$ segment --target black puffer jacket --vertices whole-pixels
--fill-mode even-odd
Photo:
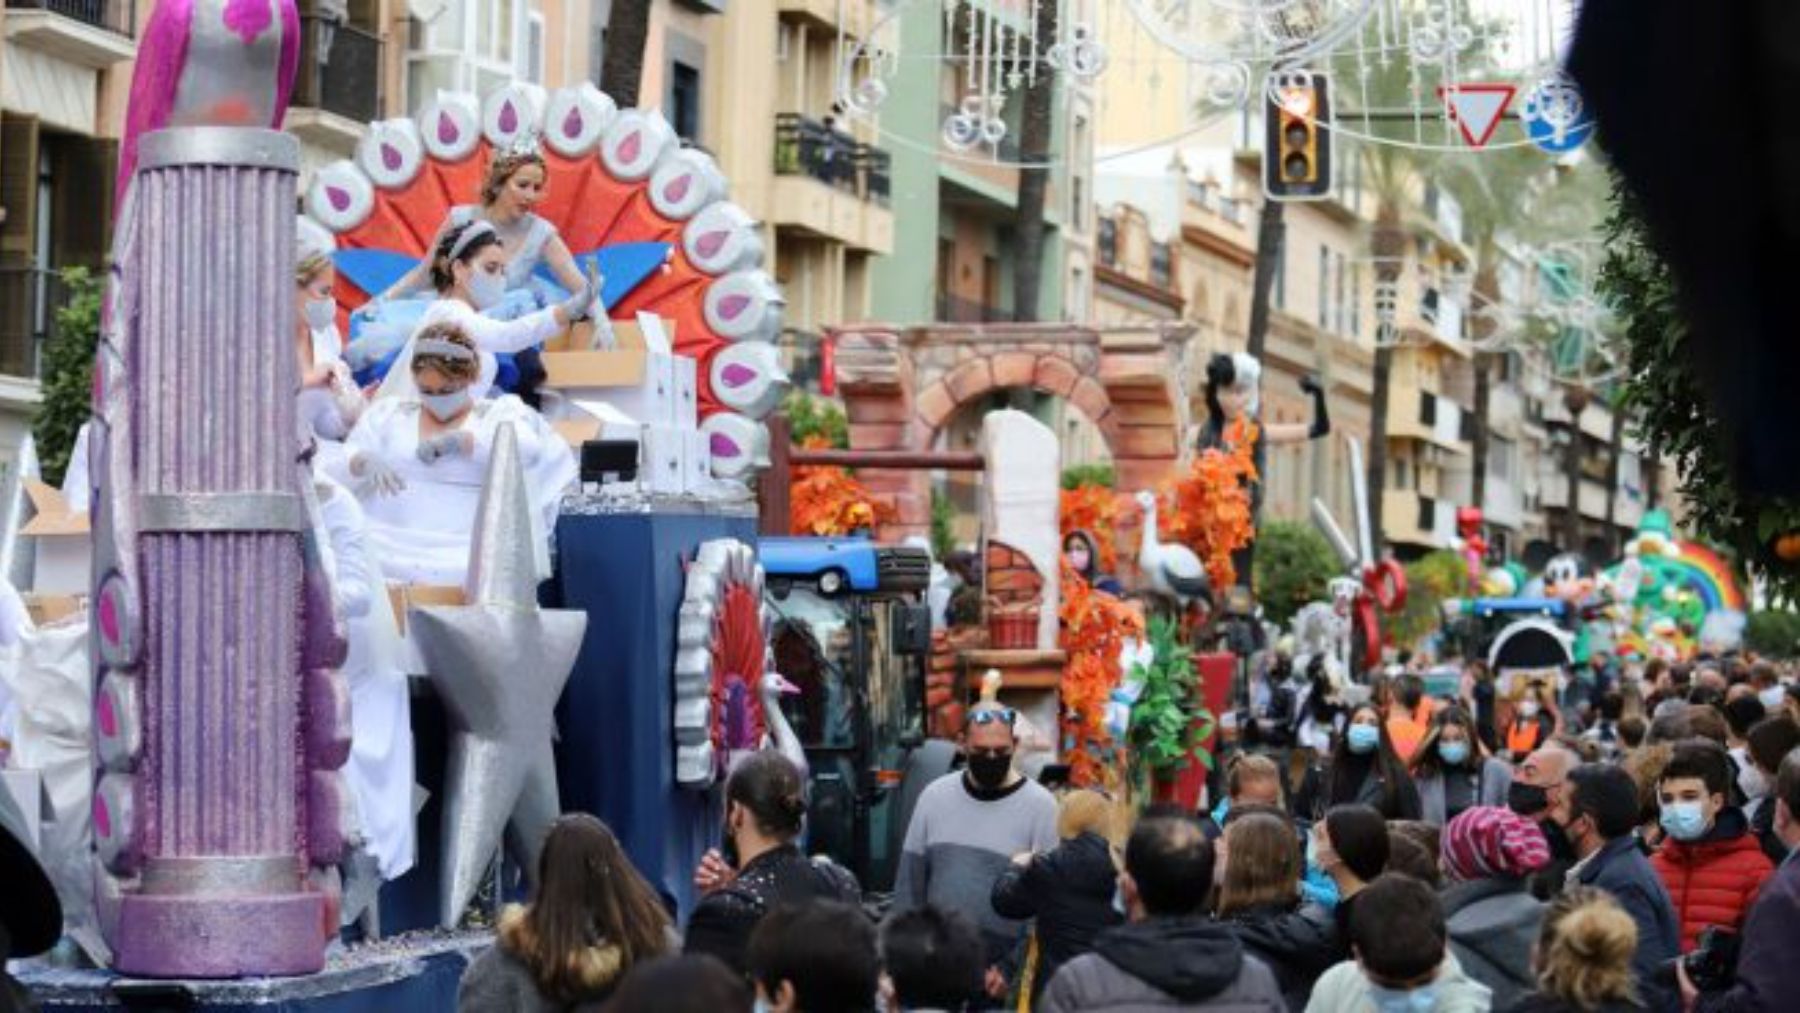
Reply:
[[[819,899],[836,900],[854,904],[860,902],[860,888],[851,872],[825,859],[809,859],[791,844],[763,853],[745,865],[731,884],[708,895],[694,909],[686,928],[684,952],[707,954],[718,958],[736,970],[744,971],[744,952],[751,932],[766,913],[781,905]]]
[[[1298,904],[1291,906],[1266,905],[1235,912],[1220,920],[1237,935],[1247,954],[1260,960],[1273,971],[1288,1009],[1297,1013],[1305,1008],[1315,982],[1324,972],[1347,956],[1347,951],[1340,945],[1330,912],[1316,905]]]
[[[1153,1011],[1215,1011],[1219,1013],[1284,1013],[1286,1005],[1268,966],[1248,955],[1233,933],[1217,923],[1197,918],[1157,918],[1108,930],[1096,938],[1094,951],[1068,962],[1051,981],[1038,1010],[1042,1013],[1145,1013]]]
[[[1124,918],[1113,908],[1117,877],[1108,842],[1097,834],[1085,833],[1066,840],[1050,851],[1034,856],[1028,864],[1012,864],[994,884],[991,899],[995,912],[1006,918],[1033,919],[1040,948],[1040,984],[1065,962],[1092,949],[1093,940],[1100,931],[1121,924]]]

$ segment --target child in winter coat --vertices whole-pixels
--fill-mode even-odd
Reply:
[[[1727,753],[1716,744],[1695,739],[1678,745],[1659,779],[1660,822],[1666,838],[1651,862],[1668,892],[1680,923],[1682,952],[1694,950],[1701,931],[1710,925],[1739,930],[1763,883],[1774,870],[1740,809],[1727,803],[1735,770]]]

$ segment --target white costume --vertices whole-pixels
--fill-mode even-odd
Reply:
[[[335,375],[329,386],[301,388],[297,396],[297,414],[303,436],[311,436],[317,440],[318,463],[332,475],[341,477],[344,453],[342,443],[354,424],[362,407],[361,394],[343,358],[342,345],[336,325],[321,329],[310,329],[314,367],[330,367]]]
[[[390,581],[458,585],[464,583],[470,554],[471,537],[495,436],[501,423],[512,423],[534,510],[541,576],[549,576],[548,533],[553,526],[561,495],[578,477],[572,450],[539,414],[512,395],[477,402],[458,428],[474,435],[474,454],[443,456],[428,465],[419,459],[421,405],[417,400],[378,399],[368,409],[346,442],[352,456],[372,455],[396,470],[406,487],[396,495],[386,496],[359,489],[368,520],[369,544]]]
[[[352,697],[352,752],[343,772],[355,799],[366,850],[376,860],[382,879],[394,879],[408,871],[415,862],[416,838],[413,801],[414,765],[408,682],[402,669],[397,625],[380,568],[367,544],[364,512],[355,497],[334,482],[322,476],[316,481],[323,532],[320,543],[330,548],[325,560],[332,573],[334,600],[345,621],[349,648],[343,671]]]
[[[89,476],[89,445],[91,422],[83,422],[78,431],[60,490],[71,511],[78,513],[87,513],[90,508],[91,491]]]
[[[563,330],[554,315],[554,308],[540,309],[513,320],[500,320],[482,315],[466,302],[453,298],[440,298],[428,306],[409,340],[391,365],[381,384],[377,400],[412,400],[418,393],[412,374],[411,364],[418,333],[429,325],[442,322],[455,323],[474,341],[479,351],[479,375],[469,389],[477,400],[485,398],[491,389],[498,370],[496,354],[520,352],[540,344]]]

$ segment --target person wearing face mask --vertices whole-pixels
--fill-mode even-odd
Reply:
[[[1734,767],[1725,752],[1710,742],[1691,740],[1678,745],[1658,781],[1661,825],[1665,833],[1664,842],[1651,861],[1665,885],[1678,916],[1682,934],[1681,952],[1692,951],[1703,928],[1714,925],[1736,930],[1774,867],[1750,829],[1741,809],[1729,803]]]
[[[1513,715],[1505,734],[1507,752],[1515,762],[1520,761],[1549,741],[1561,730],[1561,716],[1556,707],[1552,686],[1542,681],[1534,680],[1513,707]]]
[[[1800,726],[1783,715],[1764,719],[1752,728],[1747,739],[1749,767],[1740,773],[1738,783],[1747,800],[1745,810],[1753,833],[1772,862],[1779,864],[1787,857],[1787,847],[1773,828],[1774,806],[1772,795],[1776,774],[1784,757],[1800,744]]]
[[[414,341],[417,351],[409,363],[417,395],[408,399],[384,398],[372,403],[346,442],[350,483],[365,507],[370,546],[389,580],[431,584],[462,584],[468,566],[471,538],[493,447],[504,426],[511,425],[533,512],[540,575],[548,576],[548,540],[562,492],[574,482],[577,472],[571,449],[537,413],[509,394],[493,400],[475,400],[472,390],[480,369],[475,341],[452,322],[427,326]]]
[[[1350,923],[1358,895],[1369,883],[1384,872],[1389,862],[1391,845],[1386,822],[1376,810],[1364,805],[1345,805],[1334,808],[1314,824],[1306,842],[1305,859],[1307,866],[1321,870],[1332,879],[1336,887],[1337,898],[1333,911],[1338,940],[1347,945],[1350,935]]]
[[[505,321],[484,314],[500,306],[507,293],[508,261],[500,234],[490,222],[478,218],[447,229],[434,247],[429,272],[437,298],[426,307],[412,337],[386,372],[377,398],[409,398],[417,393],[411,364],[420,335],[436,324],[450,324],[470,336],[479,352],[479,372],[472,386],[475,399],[486,397],[498,373],[497,353],[520,353],[537,347],[572,323],[590,318],[597,307],[598,278],[591,276],[579,284],[571,295],[554,304]]]
[[[1529,991],[1533,982],[1530,954],[1545,906],[1528,892],[1528,878],[1549,864],[1549,849],[1539,825],[1504,808],[1479,807],[1468,810],[1448,823],[1441,842],[1441,863],[1449,882],[1441,894],[1451,947],[1465,971],[1494,990],[1495,1008],[1505,1008]]]
[[[1339,736],[1326,766],[1310,768],[1296,797],[1296,813],[1315,816],[1334,806],[1356,803],[1372,806],[1387,819],[1414,820],[1421,818],[1420,799],[1416,785],[1392,746],[1378,708],[1366,702],[1353,708],[1343,734]]]
[[[1800,991],[1800,960],[1795,960],[1795,940],[1800,939],[1800,862],[1791,857],[1800,852],[1800,750],[1790,751],[1778,765],[1771,801],[1775,830],[1789,851],[1775,874],[1768,880],[1747,916],[1733,982],[1728,989],[1699,992],[1680,967],[1677,973],[1684,1007],[1697,1013],[1745,1013],[1792,1008]]]
[[[1506,795],[1506,805],[1511,811],[1538,822],[1549,844],[1552,858],[1551,863],[1533,878],[1533,892],[1539,899],[1546,900],[1562,889],[1567,871],[1579,857],[1553,816],[1563,800],[1569,772],[1580,762],[1577,756],[1559,744],[1551,743],[1529,755],[1514,773]]]
[[[1318,980],[1305,1011],[1311,1013],[1483,1013],[1493,1006],[1490,988],[1468,976],[1449,947],[1447,926],[1437,895],[1425,884],[1407,875],[1390,873],[1380,876],[1363,891],[1350,925],[1352,959],[1336,965]]]
[[[1451,705],[1434,716],[1430,729],[1415,755],[1410,772],[1420,796],[1422,821],[1439,826],[1445,825],[1462,812],[1477,806],[1500,807],[1505,805],[1513,774],[1511,765],[1486,754],[1467,711]]]
[[[1561,802],[1555,808],[1553,817],[1573,846],[1579,860],[1566,874],[1565,886],[1590,886],[1609,892],[1638,926],[1638,940],[1632,965],[1639,993],[1648,1008],[1660,1011],[1674,1008],[1676,996],[1656,982],[1659,969],[1679,954],[1680,926],[1667,891],[1634,833],[1639,813],[1638,790],[1630,775],[1618,767],[1604,764],[1585,764],[1570,771]]]
[[[325,242],[311,234],[316,227],[303,217],[296,269],[296,327],[293,341],[301,378],[297,409],[304,435],[316,439],[319,464],[332,475],[342,466],[342,442],[362,412],[365,402],[343,358],[343,344],[336,325],[337,305],[333,296],[335,271]]]
[[[703,895],[686,924],[684,953],[712,955],[740,972],[746,970],[745,949],[759,922],[773,909],[812,900],[860,901],[860,890],[853,874],[826,859],[808,859],[795,844],[802,830],[805,811],[801,774],[790,761],[771,749],[750,754],[733,768],[725,786],[724,849],[707,852],[695,873],[694,884]]]
[[[929,904],[964,915],[981,929],[985,945],[990,995],[1003,995],[1007,984],[1000,970],[1024,936],[1025,922],[999,914],[992,902],[994,887],[1018,855],[1050,850],[1058,844],[1056,800],[1046,788],[1020,775],[1015,766],[1017,713],[1009,708],[983,703],[969,713],[962,740],[967,769],[948,773],[926,786],[919,796],[906,831],[893,896],[894,910],[903,911]]]

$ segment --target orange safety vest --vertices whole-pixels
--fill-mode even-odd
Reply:
[[[1388,734],[1396,752],[1403,763],[1409,762],[1428,730],[1433,709],[1430,699],[1423,699],[1411,715],[1403,714],[1389,718],[1387,722]]]
[[[1540,720],[1534,717],[1523,724],[1515,718],[1508,731],[1507,740],[1507,749],[1516,756],[1521,756],[1535,750],[1541,742],[1542,728]]]

